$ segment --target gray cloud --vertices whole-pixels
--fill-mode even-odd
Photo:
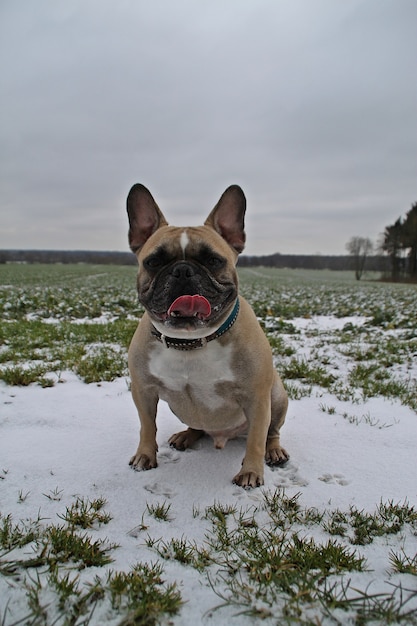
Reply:
[[[189,0],[143,2],[98,0],[57,3],[47,0],[37,2],[4,0],[0,8],[1,102],[3,123],[0,138],[1,247],[126,249],[125,197],[132,183],[140,181],[149,187],[171,223],[200,223],[229,183],[240,183],[248,196],[248,253],[344,253],[344,243],[356,233],[373,238],[416,200],[415,172],[417,127],[415,77],[417,6],[414,0],[351,0],[341,3],[330,0],[214,0],[208,2]]]

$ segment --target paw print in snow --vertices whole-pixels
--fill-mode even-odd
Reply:
[[[159,482],[149,483],[151,484],[144,485],[144,489],[153,495],[162,496],[169,498],[173,497],[177,494],[170,487]]]
[[[325,473],[318,479],[328,484],[337,484],[343,486],[344,486],[348,485],[350,481],[346,480],[346,478],[341,474],[329,474]]]
[[[308,485],[308,481],[300,474],[298,466],[290,461],[283,466],[275,467],[271,468],[271,470],[274,474],[274,483],[279,487],[303,487]]]

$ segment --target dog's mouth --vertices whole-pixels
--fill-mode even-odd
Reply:
[[[193,318],[204,322],[211,314],[211,306],[209,301],[202,295],[182,295],[175,299],[173,303],[170,306],[167,312],[167,318],[174,319],[178,318],[187,319]]]
[[[221,323],[225,312],[236,299],[237,295],[235,287],[226,289],[221,293],[206,294],[207,297],[193,291],[180,295],[174,294],[166,301],[166,295],[159,303],[153,302],[154,306],[147,306],[143,303],[151,318],[159,331],[170,336],[186,336],[181,333],[204,333],[199,336],[205,336],[211,328],[215,327],[217,322]],[[179,332],[181,335],[175,334]]]
[[[197,294],[193,295],[186,294],[176,298],[164,313],[153,313],[154,319],[162,323],[165,329],[169,328],[173,330],[190,332],[205,328],[211,321],[212,314],[217,312],[218,307],[213,307],[205,297]]]

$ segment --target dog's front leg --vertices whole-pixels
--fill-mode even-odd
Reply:
[[[271,422],[268,433],[265,458],[268,465],[273,466],[282,465],[289,460],[289,455],[285,449],[280,445],[280,429],[284,423],[288,405],[288,398],[282,382],[276,372],[275,379],[271,394]]]
[[[156,415],[158,400],[158,396],[157,392],[149,388],[144,392],[139,392],[137,385],[132,381],[131,390],[134,401],[138,411],[140,422],[140,441],[136,453],[130,460],[129,464],[136,470],[148,470],[157,467],[157,457],[156,455],[158,448],[156,441]]]
[[[257,487],[263,485],[264,481],[264,460],[266,440],[271,417],[271,400],[269,396],[254,400],[249,409],[245,411],[249,425],[248,430],[246,452],[242,465],[241,471],[234,477],[233,482],[238,485],[244,487]]]

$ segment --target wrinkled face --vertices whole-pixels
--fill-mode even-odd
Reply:
[[[143,246],[138,257],[139,263],[139,270],[137,283],[139,298],[158,330],[170,336],[185,336],[190,333],[194,336],[208,335],[221,325],[227,316],[237,297],[237,275],[235,266],[237,255],[218,233],[206,226],[185,228],[165,226],[156,231]]]

